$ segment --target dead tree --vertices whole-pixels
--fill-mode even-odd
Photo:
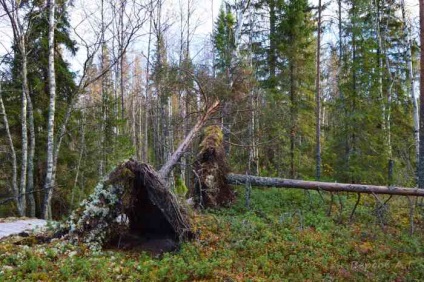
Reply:
[[[284,188],[296,188],[300,189],[336,192],[352,192],[356,193],[379,194],[410,196],[417,196],[424,197],[424,190],[422,189],[409,188],[403,187],[367,185],[356,184],[334,183],[329,182],[307,181],[280,178],[262,177],[250,175],[232,174],[228,174],[226,180],[228,184],[237,185],[241,185],[249,182],[253,186]]]

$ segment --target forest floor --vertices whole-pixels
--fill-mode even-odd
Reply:
[[[245,208],[244,191],[240,189],[237,202],[229,208],[210,210],[195,216],[195,225],[199,235],[198,239],[183,244],[178,252],[165,254],[159,257],[153,257],[146,253],[105,250],[99,253],[93,253],[87,247],[67,245],[57,241],[42,245],[18,245],[8,242],[0,242],[0,281],[194,281],[338,281],[424,281],[424,211],[422,207],[415,208],[414,233],[410,236],[410,210],[407,198],[393,197],[383,209],[380,204],[389,198],[380,196],[381,203],[372,196],[362,196],[352,220],[350,216],[356,201],[356,195],[341,193],[335,197],[329,216],[330,197],[328,193],[322,197],[316,192],[276,189],[253,189],[250,209]]]

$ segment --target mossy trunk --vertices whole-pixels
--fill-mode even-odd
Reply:
[[[226,176],[229,172],[229,168],[226,160],[226,156],[223,141],[223,134],[221,128],[214,125],[206,128],[204,132],[204,136],[200,145],[200,150],[195,163],[195,184],[192,193],[197,207],[215,207],[227,205],[233,201],[235,197],[234,193],[230,186],[226,182]]]

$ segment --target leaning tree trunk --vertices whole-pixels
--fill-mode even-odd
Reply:
[[[180,144],[176,151],[172,155],[166,163],[162,167],[159,171],[159,175],[163,178],[166,179],[174,167],[186,151],[188,147],[191,143],[196,135],[203,126],[207,120],[217,109],[219,105],[219,101],[216,101],[212,106],[208,108],[204,114],[198,121],[185,138]]]

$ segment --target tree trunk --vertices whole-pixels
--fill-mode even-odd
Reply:
[[[407,78],[410,84],[409,87],[413,108],[414,137],[415,142],[416,154],[416,167],[415,171],[416,183],[418,183],[418,177],[419,169],[418,171],[420,141],[419,136],[419,111],[417,99],[415,89],[415,82],[413,66],[412,61],[412,48],[413,44],[411,36],[411,29],[407,22],[405,10],[405,1],[403,0],[401,2],[402,17],[404,26],[403,31],[407,41],[406,56],[405,60],[408,67]]]
[[[74,183],[71,194],[70,211],[72,211],[74,207],[74,201],[75,191],[78,185],[78,181],[80,172],[81,165],[83,161],[83,157],[85,154],[85,134],[86,116],[85,109],[83,109],[82,112],[81,124],[80,128],[81,140],[81,145],[80,152],[77,165]]]
[[[32,101],[30,96],[27,97],[28,107],[28,119],[29,123],[30,143],[29,153],[28,160],[28,169],[27,190],[28,194],[29,214],[30,217],[35,217],[36,207],[35,197],[34,192],[34,166],[35,144],[36,146],[35,134],[34,117]]]
[[[147,163],[149,160],[148,152],[149,140],[149,116],[150,106],[149,104],[151,100],[149,96],[150,96],[149,87],[150,65],[150,51],[151,47],[152,25],[152,15],[150,12],[149,26],[149,30],[148,45],[147,52],[146,73],[145,96],[145,109],[144,132],[143,156],[142,160]],[[152,8],[152,2],[150,2],[150,8]]]
[[[11,153],[12,169],[12,187],[11,192],[12,192],[15,199],[16,204],[19,208],[19,191],[17,177],[17,160],[15,148],[13,143],[13,139],[10,130],[7,113],[6,112],[2,97],[2,82],[0,79],[0,113],[3,117],[3,121]]]
[[[419,136],[420,140],[419,159],[419,177],[418,188],[424,188],[424,44],[422,44],[424,41],[424,0],[419,0],[420,22],[420,43],[421,41],[420,48],[420,114],[419,112],[420,117],[420,121]]]
[[[424,197],[424,190],[412,188],[400,187],[391,187],[371,185],[350,184],[310,181],[305,181],[289,179],[251,176],[253,175],[229,174],[227,176],[227,183],[233,185],[241,185],[249,183],[253,186],[285,188],[296,188],[301,189],[322,191],[337,192],[351,192],[358,193],[381,194]]]
[[[297,131],[296,122],[296,107],[297,107],[295,99],[296,99],[295,92],[295,87],[294,83],[295,83],[293,62],[291,62],[290,65],[290,75],[289,73],[290,79],[290,116],[291,122],[290,127],[291,125],[290,134],[290,176],[291,178],[295,178],[295,149],[296,129]]]
[[[53,190],[53,186],[54,184],[52,180],[53,171],[55,170],[54,166],[54,149],[55,145],[54,134],[55,107],[56,91],[55,71],[54,60],[54,50],[55,52],[54,43],[55,15],[55,0],[49,0],[49,32],[48,36],[49,52],[48,64],[49,70],[49,91],[50,95],[49,110],[48,124],[47,133],[47,165],[45,182],[44,186],[45,194],[43,205],[42,217],[46,219],[50,219],[52,215],[49,212]]]
[[[27,97],[29,96],[29,92],[27,76],[27,60],[26,47],[25,36],[22,32],[20,40],[20,49],[22,57],[22,69],[21,71],[23,84],[22,85],[23,89],[21,97],[21,123],[22,141],[21,174],[20,182],[19,201],[18,209],[20,215],[24,216],[26,212],[26,187],[27,175],[28,153],[28,144],[27,121]]]
[[[318,5],[318,19],[317,36],[316,69],[316,180],[320,180],[321,174],[321,142],[320,138],[321,132],[321,121],[320,117],[321,109],[321,98],[320,91],[321,93],[320,82],[320,64],[321,30],[321,0],[319,0]]]
[[[275,87],[276,65],[276,48],[277,50],[276,43],[276,23],[275,0],[270,0],[269,3],[269,14],[270,18],[269,23],[270,32],[269,37],[270,43],[268,59],[269,68],[269,72],[271,83],[270,87],[273,88]]]

